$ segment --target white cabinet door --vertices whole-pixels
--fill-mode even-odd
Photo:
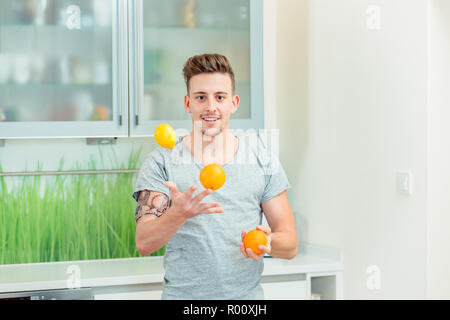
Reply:
[[[156,127],[165,121],[177,130],[182,130],[176,135],[181,135],[192,128],[192,119],[183,106],[183,100],[187,90],[182,73],[183,65],[190,56],[213,51],[227,56],[235,72],[236,92],[240,98],[239,106],[230,123],[230,129],[264,129],[263,24],[263,1],[245,0],[232,1],[214,0],[181,1],[175,0],[160,1],[156,0],[150,1],[137,0],[129,2],[129,29],[130,109],[130,136],[137,137],[152,136]]]
[[[306,279],[304,279],[304,275],[282,275],[278,276],[272,276],[262,277],[261,284],[263,288],[266,301],[267,300],[307,300],[307,288]]]
[[[128,137],[128,62],[126,30],[125,1],[114,0],[86,1],[82,0],[60,1],[20,1],[6,0],[0,2],[0,27],[2,31],[0,37],[0,136],[4,139],[10,138],[95,137]]]

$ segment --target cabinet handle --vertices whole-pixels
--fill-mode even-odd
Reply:
[[[142,102],[141,98],[142,94],[142,88],[144,79],[142,77],[142,60],[143,56],[142,47],[143,37],[142,39],[143,21],[143,4],[142,0],[135,0],[135,4],[136,4],[134,12],[135,20],[136,18],[135,24],[136,54],[137,52],[136,59],[137,59],[136,64],[137,76],[136,74],[137,84],[137,92],[136,96],[137,112],[135,120],[137,126],[141,124],[141,107]]]
[[[124,76],[128,71],[126,67],[128,65],[127,60],[126,50],[123,49],[127,43],[127,38],[126,40],[127,32],[125,27],[126,11],[125,1],[118,0],[120,6],[120,10],[121,14],[119,20],[120,18],[120,37],[121,59],[121,66],[122,70],[121,75],[121,109],[119,117],[119,125],[122,126],[123,124],[123,117],[125,113],[125,109],[124,111],[126,101],[125,100],[125,94],[126,90],[125,85]]]

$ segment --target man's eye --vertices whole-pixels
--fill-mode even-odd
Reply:
[[[204,96],[197,96],[197,99],[200,100],[204,100]]]
[[[223,96],[218,96],[217,99],[219,100],[223,100],[226,98]]]

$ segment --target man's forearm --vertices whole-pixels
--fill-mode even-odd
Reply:
[[[271,238],[271,251],[270,255],[276,258],[288,259],[292,259],[296,256],[298,251],[297,238],[295,231],[291,232],[284,231],[286,232],[274,232],[270,234]]]
[[[148,190],[144,190],[139,193],[135,217],[137,223],[136,228],[136,246],[140,254],[147,255],[157,250],[166,245],[179,229],[187,220],[200,214],[224,213],[219,203],[215,202],[211,203],[204,203],[200,202],[208,195],[212,193],[212,189],[207,189],[192,197],[197,187],[193,184],[184,194],[179,191],[174,183],[169,181],[165,184],[170,190],[171,201],[165,193]]]
[[[141,255],[147,255],[157,250],[166,245],[187,219],[181,215],[177,213],[173,207],[170,207],[164,214],[159,217],[156,217],[140,222],[136,230],[136,245],[138,250]]]

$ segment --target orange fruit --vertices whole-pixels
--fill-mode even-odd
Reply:
[[[225,173],[221,166],[220,166],[216,164],[209,164],[202,169],[200,173],[200,181],[203,186],[207,189],[217,190],[225,184],[226,177]]]
[[[266,246],[267,244],[267,238],[265,232],[262,231],[258,229],[255,229],[250,231],[243,237],[243,242],[245,249],[250,248],[254,253],[258,255],[262,253],[262,251],[257,247],[260,245]]]
[[[160,124],[155,130],[154,134],[156,142],[161,146],[167,148],[171,149],[175,146],[176,140],[176,135],[174,130],[170,125],[166,124]]]

